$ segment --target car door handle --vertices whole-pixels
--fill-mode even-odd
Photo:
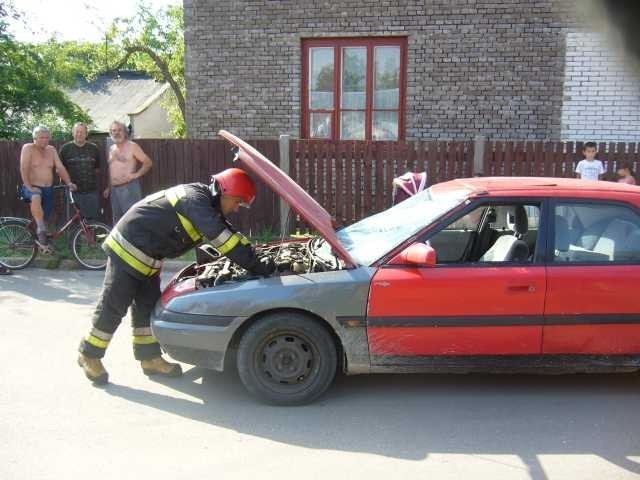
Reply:
[[[515,293],[519,292],[520,293],[533,293],[537,290],[536,289],[534,285],[511,285],[507,286],[507,291]]]

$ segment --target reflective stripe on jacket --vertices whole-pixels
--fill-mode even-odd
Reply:
[[[202,238],[202,236],[188,219],[176,210],[176,214],[182,226],[189,236],[194,242],[199,242]],[[180,199],[186,196],[184,185],[179,185],[165,191],[165,196],[175,210],[176,205]]]
[[[240,233],[235,231],[221,213],[219,197],[211,193],[207,185],[195,183],[181,185],[147,196],[130,208],[114,228],[102,246],[114,258],[124,264],[132,274],[141,277],[148,277],[158,274],[162,265],[161,259],[180,256],[198,244],[206,237],[219,252],[244,268],[251,270],[258,260],[249,240]]]
[[[112,230],[103,244],[103,248],[107,247],[123,261],[144,276],[152,276],[158,273],[162,266],[162,261],[153,258],[147,255],[124,238],[118,230],[116,225]]]

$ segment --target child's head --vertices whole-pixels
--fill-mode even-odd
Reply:
[[[597,144],[594,142],[586,142],[584,145],[583,149],[583,153],[586,160],[594,160],[597,153]]]
[[[622,177],[633,176],[633,172],[631,163],[629,162],[622,162],[618,167],[617,172],[617,176]]]

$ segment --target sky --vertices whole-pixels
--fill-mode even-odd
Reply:
[[[86,0],[14,0],[15,8],[24,14],[21,20],[10,24],[10,31],[17,40],[25,42],[43,42],[55,35],[59,40],[100,41],[103,37],[106,28],[114,18],[131,16],[135,13],[138,2],[134,0],[108,0],[104,1]],[[149,5],[154,11],[169,5],[181,5],[183,0],[145,0],[145,4]]]

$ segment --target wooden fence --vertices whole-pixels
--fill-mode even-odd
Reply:
[[[229,167],[238,166],[233,164],[233,155],[230,144],[223,140],[135,140],[154,161],[154,167],[149,174],[144,177],[143,188],[145,194],[164,189],[177,184],[193,182],[201,182],[208,183],[211,175]],[[266,231],[274,232],[279,230],[279,204],[275,195],[261,182],[257,182],[257,194],[253,207],[248,210],[243,209],[231,219],[235,226],[251,237]],[[277,140],[248,141],[277,165],[279,165],[279,144]]]
[[[473,176],[473,142],[366,142],[346,141],[334,142],[311,140],[293,140],[290,145],[290,176],[308,192],[336,218],[338,224],[346,225],[387,208],[392,204],[392,178],[408,171],[427,171],[430,184],[456,178]],[[303,227],[303,223],[297,218],[292,222],[295,228]]]
[[[392,202],[392,178],[408,171],[427,171],[429,184],[480,174],[486,176],[532,176],[573,177],[575,164],[582,156],[582,143],[558,142],[487,141],[481,145],[483,152],[475,152],[476,143],[469,141],[377,142],[293,140],[289,142],[289,174],[337,219],[338,224],[348,224],[389,207]],[[232,155],[229,145],[221,140],[136,140],[155,163],[151,172],[143,178],[143,190],[145,194],[177,184],[194,181],[208,182],[210,174],[232,166]],[[27,215],[25,205],[19,202],[16,195],[16,185],[20,183],[18,161],[21,144],[17,142],[0,142],[0,215]],[[275,195],[258,182],[258,194],[254,207],[231,220],[242,230],[253,235],[269,230],[274,233],[280,231],[279,202]],[[617,166],[624,161],[630,162],[636,172],[640,169],[640,143],[599,143],[598,158],[604,162],[608,177],[614,177]],[[250,142],[278,166],[280,161],[279,140],[259,140]],[[288,229],[305,228],[305,224],[297,217],[288,223]],[[58,199],[58,215],[62,212],[62,201]],[[108,205],[104,206],[109,219]]]
[[[429,185],[456,178],[478,175],[487,176],[526,176],[575,177],[574,167],[582,157],[583,142],[501,141],[487,141],[482,143],[478,162],[474,162],[476,144],[470,141],[386,142],[332,142],[312,140],[295,140],[291,142],[290,161],[290,175],[335,217],[338,223],[346,225],[391,206],[392,202],[392,178],[408,171],[427,171]],[[629,162],[635,172],[640,171],[640,143],[598,143],[598,157],[605,165],[607,179],[615,179],[615,171],[622,162]],[[292,228],[303,229],[307,227],[298,217],[292,221]]]
[[[555,177],[575,177],[574,169],[578,160],[582,158],[583,142],[529,142],[493,141],[487,143],[484,153],[482,174],[486,176],[532,176]],[[598,144],[598,153],[597,158],[603,161],[606,170],[605,179],[613,180],[619,165],[624,162],[629,162],[633,167],[633,171],[637,172],[640,167],[640,144],[632,143],[607,143],[603,142]]]
[[[223,169],[231,167],[233,157],[229,144],[222,140],[153,140],[141,139],[136,141],[154,162],[152,170],[143,177],[142,186],[144,195],[178,184],[197,181],[208,183],[211,175]],[[21,183],[19,169],[19,158],[22,142],[0,142],[0,216],[29,216],[28,207],[17,198],[16,186]],[[256,235],[265,230],[275,231],[279,230],[279,205],[274,194],[258,182],[258,191],[254,208],[240,213],[233,218],[234,223],[247,234]],[[260,140],[249,142],[260,150],[278,166],[279,160],[279,145],[277,140]],[[64,217],[62,194],[57,194],[56,199],[56,222]],[[110,223],[110,209],[107,201],[102,199],[105,220]],[[62,144],[53,144],[57,149]],[[106,176],[103,168],[101,177]]]

